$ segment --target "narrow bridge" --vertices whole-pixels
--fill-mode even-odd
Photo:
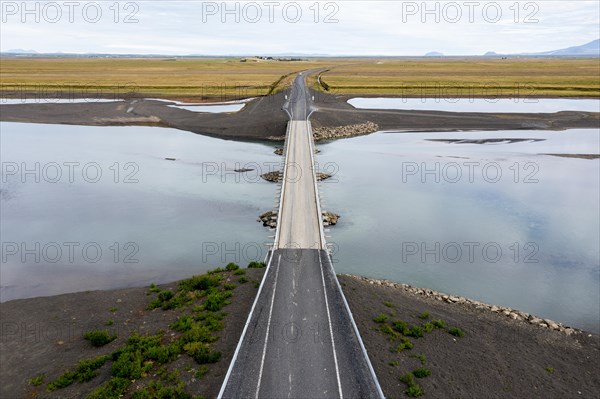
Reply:
[[[312,102],[301,73],[296,79],[284,108],[290,116],[284,149],[285,163],[274,245],[270,253],[266,272],[219,394],[219,398],[383,398],[382,392],[336,276],[326,247],[317,182],[314,167],[314,145],[309,117]]]

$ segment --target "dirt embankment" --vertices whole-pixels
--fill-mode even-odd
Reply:
[[[600,366],[600,339],[597,335],[579,331],[568,334],[517,320],[487,309],[439,300],[402,287],[343,274],[339,279],[386,397],[395,398],[407,397],[407,374],[412,372],[423,378],[409,377],[426,398],[497,398],[516,397],[539,398],[597,398],[600,382],[597,371]],[[75,370],[79,361],[113,353],[127,344],[127,340],[137,331],[142,337],[164,330],[161,349],[187,335],[181,333],[186,323],[173,324],[186,315],[207,315],[206,296],[193,294],[194,302],[184,307],[148,310],[148,305],[166,291],[177,292],[179,283],[172,283],[156,287],[87,292],[12,301],[0,304],[3,325],[0,346],[0,397],[77,398],[86,396],[111,379],[115,355],[97,370],[98,375],[85,382],[75,382],[49,393],[47,383],[57,381],[65,371]],[[211,344],[211,351],[221,352],[221,358],[215,363],[198,364],[183,348],[181,354],[167,360],[147,360],[141,365],[149,370],[128,387],[124,397],[130,397],[132,392],[152,387],[179,389],[185,392],[213,397],[218,393],[256,293],[264,269],[244,269],[244,273],[237,271],[222,271],[219,289],[231,291],[230,304],[224,306],[223,327],[215,329],[218,340]],[[105,329],[118,336],[115,340],[99,348],[94,347],[81,336],[92,329]],[[41,375],[41,385],[34,386],[29,380]]]
[[[61,124],[96,125],[147,125],[168,127],[226,139],[245,140],[284,140],[288,116],[281,108],[285,101],[285,95],[289,95],[289,89],[270,96],[258,98],[248,103],[241,111],[233,113],[200,113],[169,106],[168,102],[138,99],[119,102],[93,102],[64,104],[50,103],[0,105],[0,121]],[[545,114],[533,113],[514,114],[500,113],[460,113],[433,111],[389,110],[371,110],[357,109],[346,103],[347,97],[331,95],[310,90],[314,96],[316,109],[311,118],[315,131],[322,133],[324,138],[349,137],[358,134],[366,134],[375,130],[404,131],[506,130],[547,130],[560,130],[572,128],[600,128],[600,113],[576,112],[569,111]]]
[[[339,278],[377,375],[386,397],[397,398],[408,397],[405,393],[409,385],[399,379],[412,371],[416,375],[430,374],[424,378],[410,377],[424,393],[423,398],[597,398],[600,390],[600,378],[596,372],[600,367],[600,336],[584,332],[574,332],[570,334],[511,318],[483,307],[479,308],[467,303],[452,303],[412,292],[406,288],[391,286],[382,282],[344,275]],[[413,326],[421,326],[422,338],[417,332],[411,331]],[[402,333],[403,321],[411,330]],[[452,328],[461,329],[462,335]]]

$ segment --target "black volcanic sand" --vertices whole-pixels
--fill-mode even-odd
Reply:
[[[0,105],[0,121],[104,126],[109,125],[144,125],[168,127],[221,138],[240,140],[284,140],[288,116],[281,108],[287,95],[294,101],[289,89],[272,96],[258,98],[248,103],[241,111],[234,113],[200,113],[168,106],[169,102],[139,99],[119,102],[94,102],[62,104],[49,103]],[[311,90],[317,109],[310,118],[315,127],[331,127],[373,122],[382,130],[409,131],[504,130],[561,130],[573,128],[600,128],[600,113],[566,111],[554,113],[480,113],[397,110],[366,110],[356,109],[346,102],[348,96],[336,96]]]
[[[513,320],[488,310],[479,310],[459,304],[453,304],[414,294],[402,289],[373,284],[358,278],[344,275],[338,277],[350,306],[377,375],[386,397],[405,398],[406,384],[400,381],[399,377],[418,368],[428,368],[432,374],[428,377],[415,380],[423,389],[427,398],[599,398],[600,391],[600,339],[598,335],[581,332],[568,336],[564,333]],[[372,320],[382,313],[389,316],[387,324],[391,325],[393,321],[402,320],[411,325],[421,325],[435,319],[446,321],[446,329],[435,329],[421,338],[408,337],[414,348],[399,353],[390,351],[401,343],[401,336],[394,341],[380,331],[382,324]],[[466,334],[461,338],[448,334],[448,327],[458,327]],[[424,320],[418,316],[427,311],[431,317]],[[417,357],[424,354],[426,360],[424,366]],[[393,366],[389,362],[399,362]]]
[[[100,369],[100,374],[89,382],[82,383],[76,382],[68,387],[51,392],[46,390],[46,383],[55,380],[64,372],[75,367],[80,360],[110,354],[124,345],[128,337],[137,331],[141,335],[153,335],[162,329],[167,339],[176,332],[168,327],[182,314],[190,314],[189,309],[148,310],[147,305],[157,294],[147,295],[148,287],[66,294],[48,297],[15,300],[0,304],[0,315],[2,322],[2,334],[0,344],[0,398],[82,398],[111,378],[111,360]],[[201,367],[186,353],[167,365],[168,371],[179,370],[181,380],[185,382],[186,391],[209,398],[216,397],[226,373],[256,294],[265,269],[245,269],[248,282],[241,284],[237,281],[241,277],[230,272],[224,272],[224,283],[236,284],[229,304],[222,309],[227,315],[224,320],[225,328],[215,334],[220,337],[211,348],[222,353],[221,359],[213,364],[207,364],[209,371],[200,379],[194,379],[194,371]],[[119,337],[115,341],[96,349],[82,337],[85,332],[102,328]],[[36,387],[29,384],[29,379],[44,373],[44,384]],[[176,290],[177,282],[158,286],[164,290]],[[155,379],[156,367],[149,374]],[[108,320],[113,320],[113,326],[105,325]],[[136,387],[134,382],[129,388]]]
[[[339,276],[341,283],[386,397],[403,398],[406,385],[398,380],[400,376],[423,366],[431,371],[431,376],[416,380],[425,392],[424,398],[597,398],[600,390],[600,378],[597,373],[600,367],[599,336],[580,332],[569,336],[563,333],[512,320],[489,311],[478,311],[413,294],[401,289],[372,284],[351,276]],[[35,387],[28,384],[30,378],[45,372],[45,382],[52,381],[79,361],[114,352],[134,330],[144,334],[154,334],[160,329],[166,330],[167,338],[172,332],[168,326],[184,312],[180,309],[147,311],[147,305],[153,296],[147,296],[148,287],[105,291],[86,292],[12,301],[0,304],[0,314],[2,318],[2,339],[0,343],[0,398],[81,398],[109,379],[111,360],[100,369],[100,374],[89,382],[79,383],[48,393],[45,384]],[[223,353],[220,361],[209,365],[209,372],[201,379],[193,379],[193,371],[200,366],[186,354],[167,365],[169,372],[178,369],[187,392],[208,397],[217,395],[257,291],[256,281],[261,277],[265,269],[247,269],[248,283],[238,284],[238,276],[225,271],[226,281],[236,283],[230,305],[226,306],[225,328],[217,333],[220,337],[213,347]],[[382,324],[374,322],[373,318],[381,313],[390,315],[389,322],[401,319],[413,326],[427,322],[417,316],[428,311],[431,319],[443,319],[449,327],[459,327],[466,333],[463,338],[454,337],[445,330],[437,329],[421,338],[409,338],[415,348],[397,353],[389,350],[398,346],[400,338],[392,341],[379,330]],[[94,348],[82,338],[82,333],[97,328],[112,329],[119,337],[102,348]],[[161,285],[160,289],[175,289],[176,283]],[[143,379],[130,384],[130,388],[145,383]],[[424,355],[425,364],[411,355]],[[108,319],[114,320],[113,327],[104,326]]]

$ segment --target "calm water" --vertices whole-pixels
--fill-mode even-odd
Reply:
[[[498,99],[464,98],[447,99],[439,98],[353,98],[347,102],[356,108],[373,109],[394,109],[417,110],[432,110],[454,112],[490,112],[523,113],[535,112],[551,113],[563,111],[575,111],[600,112],[600,100],[558,99],[502,98]]]
[[[335,181],[322,183],[322,193],[326,202],[324,208],[341,214],[340,222],[330,233],[335,250],[336,271],[394,280],[516,308],[594,331],[599,331],[600,297],[600,187],[600,161],[537,155],[547,153],[600,153],[599,130],[572,130],[564,132],[514,132],[422,133],[418,134],[382,133],[338,141],[320,146],[322,153],[318,158],[324,170],[337,171]],[[544,139],[510,144],[451,144],[426,140],[442,138],[499,138]]]
[[[209,103],[190,103],[159,99],[149,99],[175,103],[169,107],[184,109],[195,112],[212,113],[235,112],[239,111],[244,107],[246,103],[252,100],[253,98],[225,102]],[[80,103],[110,102],[121,101],[113,99],[79,98],[24,98],[14,99],[0,98],[0,104],[62,104],[69,103],[73,104]]]
[[[270,145],[219,140],[176,130],[147,127],[94,127],[1,123],[1,155],[3,166],[1,189],[1,233],[3,246],[0,295],[2,300],[86,290],[149,284],[154,281],[168,281],[202,272],[231,261],[247,264],[251,260],[264,260],[269,231],[256,221],[259,214],[273,207],[276,186],[257,177],[256,171],[243,174],[232,171],[241,167],[265,169],[273,162],[281,162]],[[57,170],[63,174],[57,182]],[[74,173],[71,178],[68,165]]]
[[[343,215],[339,224],[331,229],[336,271],[390,279],[513,307],[598,332],[600,293],[599,161],[539,155],[549,153],[600,153],[599,130],[574,130],[563,132],[492,132],[396,134],[380,133],[320,145],[322,152],[317,158],[322,170],[336,173],[333,180],[321,184],[326,209]],[[0,299],[4,301],[17,298],[172,281],[233,261],[244,263],[265,257],[270,232],[255,221],[258,214],[274,207],[276,186],[258,179],[256,171],[243,174],[232,171],[244,167],[267,171],[280,161],[269,144],[225,141],[170,129],[147,127],[92,127],[1,123],[1,219],[2,251]],[[492,144],[463,144],[429,141],[440,138],[475,139],[506,138],[529,139],[523,142]]]

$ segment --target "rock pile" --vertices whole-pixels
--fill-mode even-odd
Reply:
[[[327,173],[321,172],[316,173],[317,181],[323,181],[328,179],[331,178],[331,175]]]
[[[262,178],[267,181],[276,183],[280,181],[282,176],[280,175],[282,175],[280,171],[274,171],[272,172],[268,172],[261,175]]]
[[[410,293],[427,297],[437,300],[466,307],[474,308],[478,310],[489,311],[503,315],[513,320],[519,321],[540,327],[562,332],[567,335],[578,334],[583,331],[569,327],[548,319],[543,319],[525,312],[506,307],[486,304],[478,301],[469,299],[459,296],[454,296],[428,289],[413,287],[411,285],[396,283],[386,280],[382,280],[370,279],[365,277],[350,275],[345,275],[352,278],[364,281],[371,284],[401,289]]]
[[[272,172],[268,172],[261,175],[261,179],[262,178],[267,181],[277,183],[281,181],[282,177],[282,172],[278,171],[274,171]],[[318,172],[316,175],[317,181],[322,181],[331,178],[331,175],[323,172]]]
[[[341,216],[331,212],[324,212],[322,213],[323,217],[323,225],[326,226],[332,225],[336,225],[340,217]]]
[[[268,211],[259,216],[258,222],[262,222],[264,227],[268,227],[275,228],[277,225],[277,212],[275,211]]]
[[[331,127],[319,127],[313,128],[313,137],[315,141],[326,139],[331,139],[356,136],[369,134],[378,131],[379,129],[378,125],[372,122],[365,122],[367,123],[343,126]]]

